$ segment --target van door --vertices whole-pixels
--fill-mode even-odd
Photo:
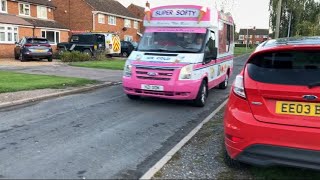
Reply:
[[[105,40],[105,36],[103,35],[97,35],[96,39],[97,49],[100,50],[105,50],[106,48]]]

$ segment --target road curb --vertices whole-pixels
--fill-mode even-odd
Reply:
[[[87,87],[82,87],[75,89],[62,92],[54,93],[37,97],[24,99],[10,102],[2,103],[0,105],[0,109],[7,108],[15,106],[22,105],[28,103],[35,102],[48,99],[70,95],[75,94],[86,92],[102,88],[121,84],[120,82],[107,82],[105,83],[94,85]]]
[[[220,112],[223,107],[227,104],[228,100],[227,98],[222,104],[221,103],[217,109],[216,109],[208,116],[196,127],[186,136],[177,144],[163,157],[152,167],[140,178],[139,177],[140,180],[151,179],[157,172],[163,168],[163,167],[176,153],[200,131],[203,126],[204,125],[208,122],[219,112]]]

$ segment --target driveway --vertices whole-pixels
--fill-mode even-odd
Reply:
[[[0,70],[12,71],[17,72],[33,74],[50,75],[69,77],[85,78],[88,79],[101,81],[106,82],[121,82],[122,71],[116,70],[112,70],[94,69],[90,68],[72,67],[58,61],[50,62],[43,61],[39,61],[21,62],[8,59],[6,60],[0,59]]]

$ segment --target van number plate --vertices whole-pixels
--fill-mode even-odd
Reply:
[[[141,89],[145,90],[156,91],[164,91],[164,87],[163,86],[155,85],[150,85],[142,84],[141,87]]]

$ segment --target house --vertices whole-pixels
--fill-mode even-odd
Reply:
[[[143,33],[145,29],[144,25],[143,27],[143,22],[145,15],[145,8],[134,4],[130,4],[132,5],[129,5],[127,9],[133,14],[137,17],[143,21],[139,22],[139,27],[140,33]]]
[[[259,44],[269,39],[269,29],[258,29],[252,28],[254,29],[240,29],[239,36],[238,40],[240,44],[246,44],[246,40],[248,43],[249,44]]]
[[[59,42],[68,40],[69,31],[67,27],[55,21],[53,11],[55,8],[51,1],[47,0],[1,0],[0,7],[0,58],[14,57],[14,53],[15,42],[17,42],[25,36],[32,37],[30,36],[44,37],[48,39],[52,45],[55,50],[55,45]]]
[[[51,0],[57,8],[55,10],[55,14],[56,20],[71,29],[71,33],[88,32],[111,32],[119,34],[122,40],[133,41],[137,41],[140,39],[139,32],[139,24],[142,20],[137,17],[128,11],[127,8],[117,1],[113,0]]]

